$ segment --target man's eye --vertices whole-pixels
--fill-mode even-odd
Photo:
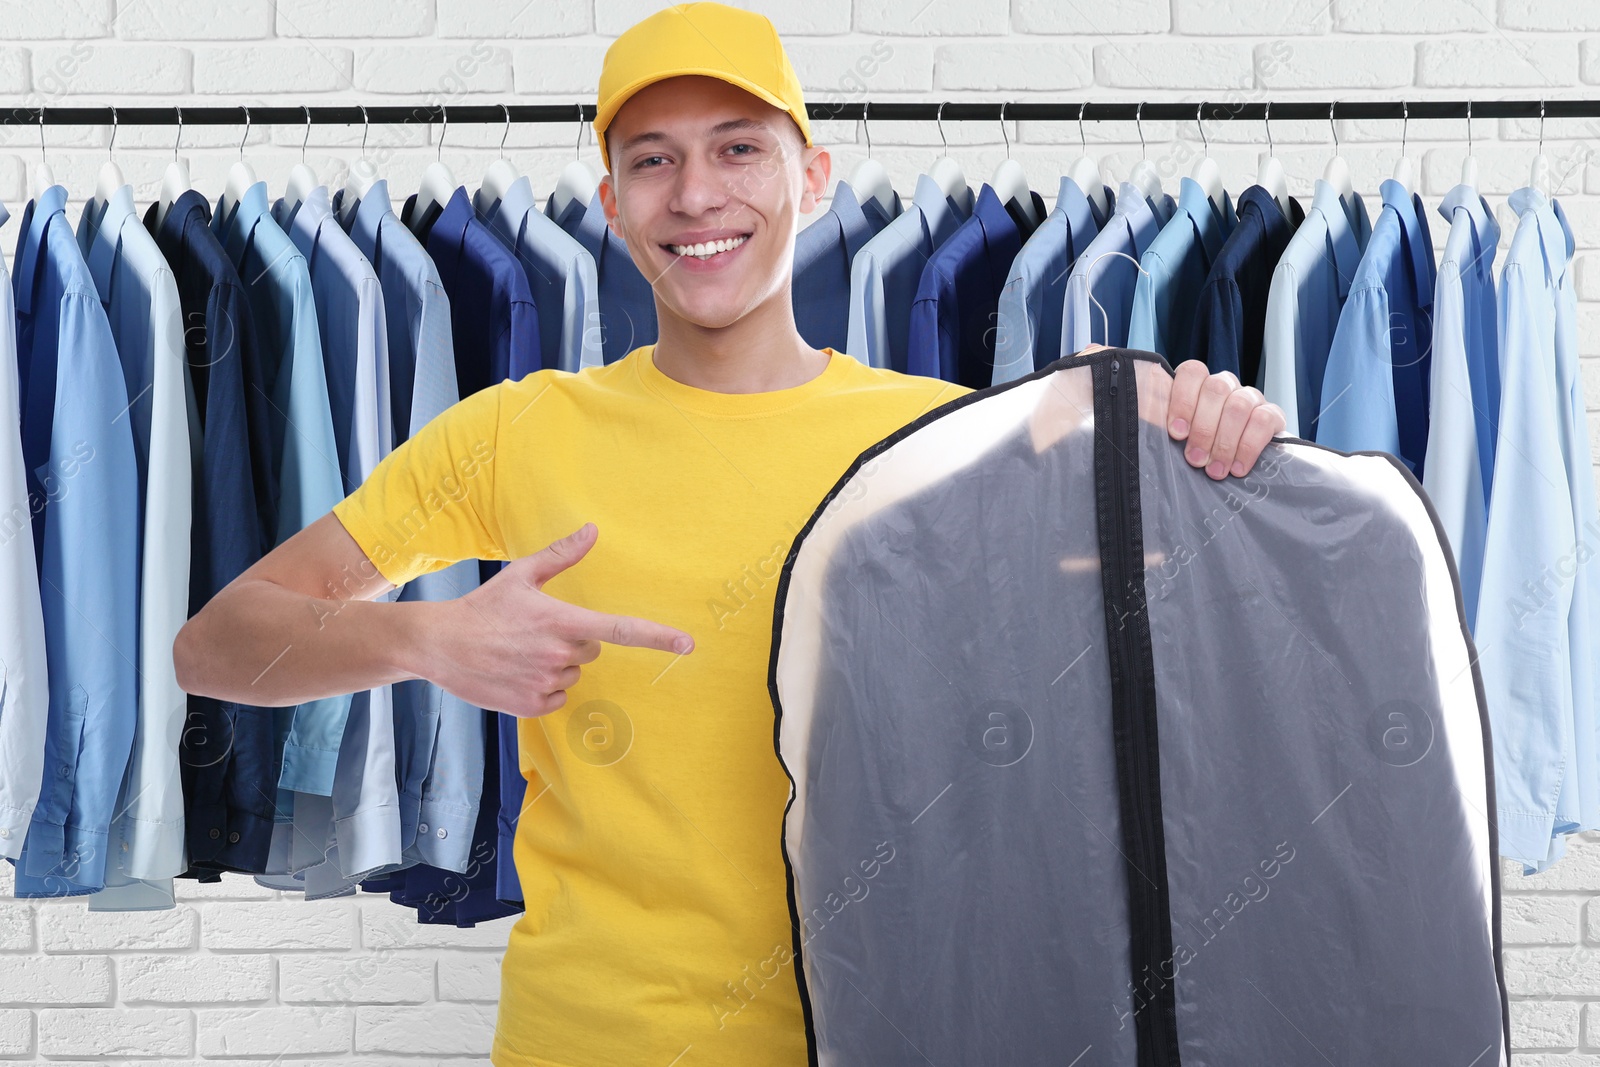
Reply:
[[[652,165],[657,162],[664,161],[664,157],[657,155],[647,157],[643,157],[635,163],[635,168],[640,168]]]
[[[745,143],[740,143],[731,147],[730,151],[736,154],[750,154],[758,151],[756,146]]]

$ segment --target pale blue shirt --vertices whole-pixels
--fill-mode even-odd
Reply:
[[[1497,297],[1492,269],[1500,232],[1489,206],[1474,188],[1459,184],[1445,198],[1438,211],[1450,224],[1435,288],[1427,462],[1423,483],[1454,552],[1468,625],[1475,625],[1494,452],[1493,436],[1498,422],[1499,380]]]
[[[106,311],[124,373],[140,492],[139,705],[130,761],[110,834],[105,889],[90,902],[95,910],[157,909],[173,906],[172,878],[186,869],[183,796],[177,749],[187,715],[187,696],[177,683],[172,650],[176,635],[188,617],[192,507],[192,458],[189,415],[190,393],[177,281],[156,243],[136,213],[131,186],[124,185],[102,205],[86,202],[77,230],[78,242]]]
[[[999,299],[992,385],[1023,377],[1056,358],[1060,344],[1061,314],[1068,275],[1077,256],[1088,246],[1107,218],[1070,177],[1062,176],[1054,208],[1014,258]],[[1115,193],[1103,186],[1109,210],[1115,203]]]
[[[25,525],[0,539],[0,587],[8,591],[0,601],[0,661],[5,664],[4,688],[0,690],[0,858],[15,860],[19,855],[41,790],[50,699],[46,661],[44,626],[34,541]],[[22,443],[21,398],[18,374],[15,306],[10,277],[0,263],[0,509],[10,516],[29,516],[29,494]],[[9,218],[9,212],[0,204],[0,225]]]
[[[1524,187],[1508,198],[1519,219],[1500,279],[1499,314],[1501,403],[1475,639],[1495,750],[1495,789],[1500,852],[1541,870],[1563,854],[1560,834],[1595,828],[1599,804],[1596,755],[1596,610],[1600,608],[1600,534],[1578,361],[1571,231],[1559,206],[1534,189]]]
[[[923,269],[930,256],[971,213],[971,190],[965,190],[960,203],[948,199],[936,181],[927,175],[919,176],[911,204],[859,249],[851,265],[848,353],[867,365],[906,372],[911,309]]]
[[[574,372],[586,367],[604,365],[597,270],[593,255],[537,207],[529,179],[524,175],[511,184],[502,199],[490,204],[481,203],[481,191],[474,195],[474,208],[479,217],[516,254],[525,271],[538,313],[541,357],[545,367]]]
[[[38,506],[32,515],[48,670],[49,705],[41,789],[16,867],[15,894],[20,897],[80,895],[104,888],[109,832],[132,745],[138,711],[138,470],[123,372],[104,307],[64,211],[66,190],[55,184],[25,209],[13,269],[23,446],[30,497]]]
[[[1237,220],[1231,199],[1225,191],[1221,206],[1213,203],[1199,182],[1183,177],[1176,209],[1151,242],[1140,260],[1141,271],[1136,280],[1127,347],[1157,352],[1174,365],[1192,357],[1193,342],[1192,327],[1198,302],[1212,264]]]
[[[1118,189],[1113,215],[1077,259],[1068,278],[1063,300],[1060,356],[1072,355],[1094,342],[1114,347],[1126,346],[1136,284],[1140,274],[1139,260],[1159,232],[1160,223],[1148,200],[1131,183],[1123,182]]]
[[[1284,410],[1287,434],[1315,441],[1326,364],[1339,318],[1372,230],[1360,193],[1353,193],[1348,203],[1323,179],[1316,180],[1312,206],[1291,237],[1274,270],[1270,284],[1263,341],[1261,388],[1267,399]]]
[[[462,873],[469,868],[472,832],[477,818],[484,772],[484,712],[425,680],[414,679],[393,684],[396,775],[399,789],[401,864],[420,863]],[[382,285],[386,315],[395,446],[399,445],[459,399],[448,300],[436,267],[419,241],[392,210],[385,180],[375,182],[350,212],[339,203],[343,192],[335,194],[335,207],[355,243],[369,259]],[[479,586],[479,561],[465,560],[412,580],[399,591],[399,601],[440,601],[458,598]]]

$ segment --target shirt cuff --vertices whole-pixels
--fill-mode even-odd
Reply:
[[[131,879],[123,881],[117,876],[108,873],[107,884],[105,888],[90,895],[88,901],[88,911],[140,911],[167,910],[176,907],[172,878],[150,879]]]
[[[472,833],[476,816],[476,811],[441,801],[429,801],[407,796],[403,801],[404,821],[410,818],[410,812],[416,812],[416,822],[411,826],[402,826],[401,840],[404,844],[403,859],[409,864],[420,863],[457,873],[466,872],[471,862]]]
[[[141,819],[125,816],[112,824],[109,845],[113,859],[108,868],[115,868],[126,880],[157,881],[174,877],[184,870],[184,824],[183,820],[163,821]],[[112,880],[108,869],[107,884]]]
[[[1542,815],[1498,810],[1497,814],[1498,846],[1501,855],[1522,862],[1527,868],[1538,868],[1548,863],[1552,847],[1554,824],[1554,813]]]
[[[0,808],[0,859],[16,860],[20,856],[32,816],[32,811],[6,806]]]
[[[310,748],[291,740],[285,743],[279,785],[279,789],[325,796],[331,795],[336,772],[338,750]]]

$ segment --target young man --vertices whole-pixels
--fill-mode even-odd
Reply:
[[[543,370],[469,395],[393,452],[354,494],[238,577],[183,628],[174,651],[186,690],[259,705],[282,705],[424,677],[475,705],[519,716],[521,764],[528,783],[513,852],[527,910],[510,934],[492,1061],[499,1067],[730,1064],[794,1067],[807,1061],[800,1003],[786,948],[791,940],[780,832],[788,785],[773,750],[773,715],[766,683],[775,581],[794,535],[857,453],[965,389],[868,367],[845,354],[809,348],[795,328],[789,285],[796,225],[826,191],[831,160],[812,140],[798,82],[768,20],[707,2],[661,11],[619,37],[606,54],[595,127],[610,170],[600,187],[608,220],[654,288],[660,339],[613,364],[572,374]],[[1174,438],[1188,437],[1190,462],[1218,478],[1245,472],[1283,422],[1283,414],[1234,380],[1185,365],[1176,376],[1168,409]],[[457,559],[513,561],[477,591],[445,603],[371,603],[373,596]]]

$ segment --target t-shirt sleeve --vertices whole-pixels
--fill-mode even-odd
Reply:
[[[385,578],[396,586],[464,559],[508,559],[495,508],[495,495],[501,386],[487,387],[447,408],[382,460],[362,484],[332,508],[335,515]]]

